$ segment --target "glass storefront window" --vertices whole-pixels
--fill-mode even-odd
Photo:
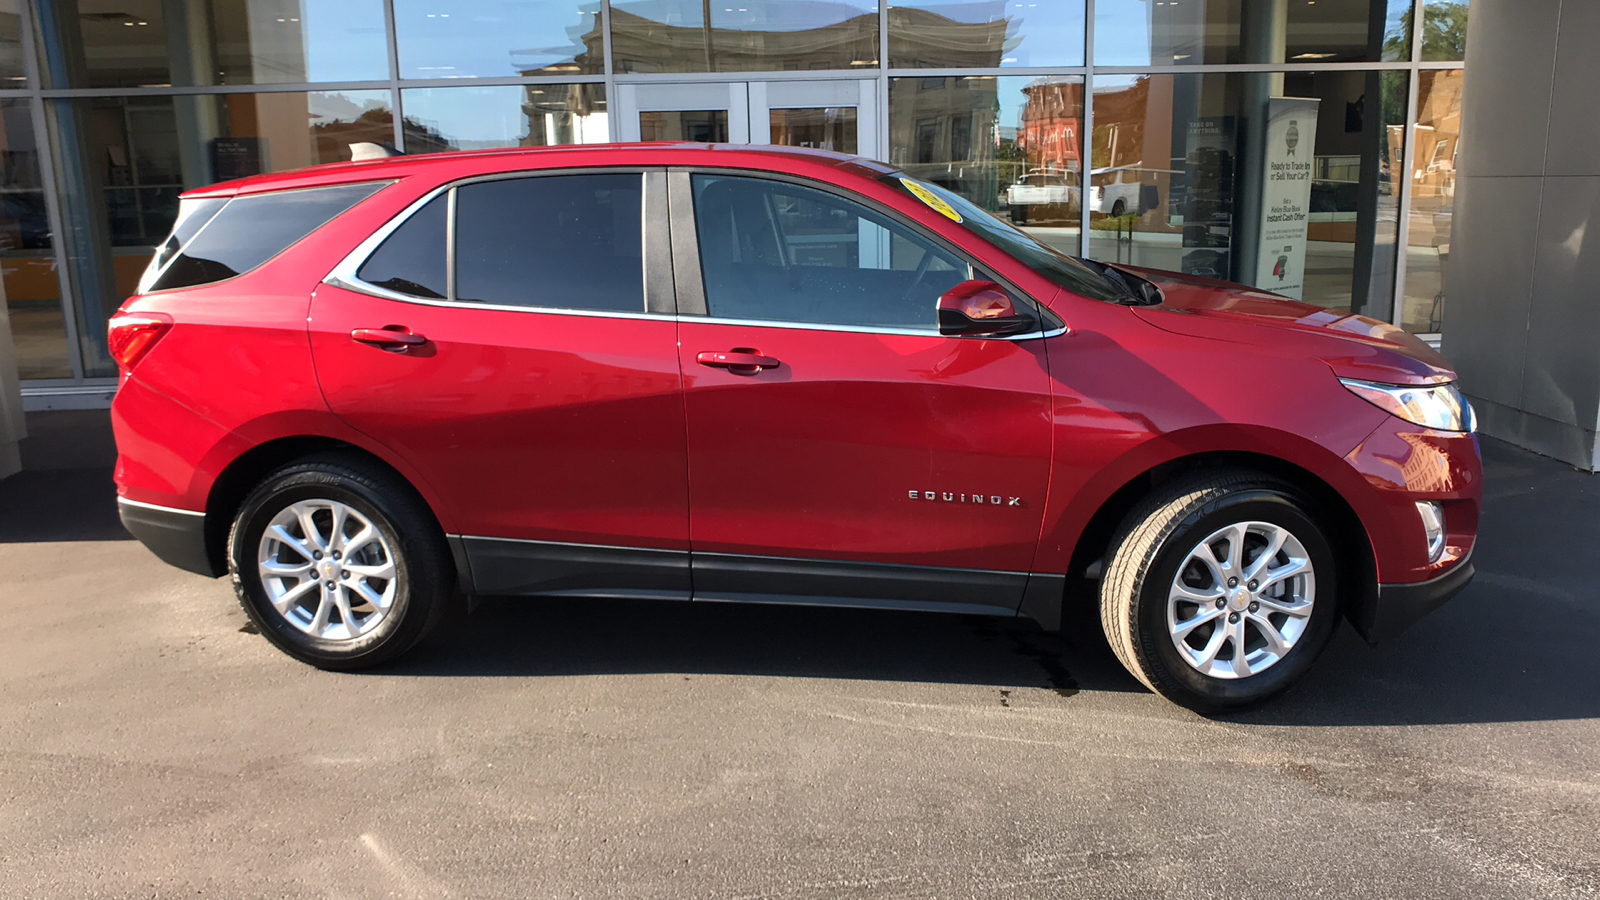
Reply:
[[[1423,44],[1421,58],[1425,62],[1444,61],[1463,61],[1465,57],[1465,47],[1469,7],[1469,0],[1426,0],[1424,16]]]
[[[1408,228],[1407,260],[1401,324],[1407,330],[1420,333],[1440,333],[1446,295],[1445,269],[1449,257],[1456,183],[1456,160],[1460,131],[1463,72],[1459,70],[1420,72]]]
[[[857,109],[853,107],[807,108],[773,109],[769,111],[769,142],[774,145],[820,149],[853,155],[857,153]]]
[[[19,11],[22,0],[0,0],[0,88],[20,88],[26,86],[26,80],[21,41],[22,33]]]
[[[1255,284],[1337,311],[1353,311],[1388,321],[1393,287],[1399,168],[1403,153],[1406,76],[1404,72],[1346,71],[1342,72],[1222,73],[1101,77],[1096,84],[1090,182],[1090,257]],[[1288,209],[1276,197],[1273,173],[1299,171],[1308,163],[1309,187]],[[1302,102],[1281,131],[1262,132],[1272,98],[1313,98],[1314,109]],[[1304,227],[1283,229],[1303,215]]]
[[[1083,79],[1076,77],[972,76],[891,79],[889,106],[890,162],[915,178],[943,186],[987,210],[1007,216],[1045,242],[1071,255],[1079,255],[1081,142]]]
[[[600,0],[395,0],[396,28],[401,78],[415,79],[600,74],[604,69],[604,53],[601,36]]]
[[[727,142],[729,138],[729,116],[727,110],[679,110],[675,111],[648,111],[640,113],[641,141],[658,141]]]
[[[60,157],[58,190],[64,215],[70,277],[78,300],[79,325],[86,375],[101,376],[116,374],[104,348],[106,319],[135,288],[148,260],[176,219],[178,194],[187,189],[238,177],[351,159],[350,144],[392,142],[394,133],[388,91],[328,91],[211,95],[86,98],[52,101],[48,108]]]
[[[1268,0],[1097,0],[1095,23],[1095,65],[1104,66],[1358,62],[1409,60],[1411,0],[1296,0],[1288,3]]]
[[[744,0],[706,4],[699,0],[616,0],[611,9],[612,55],[617,73],[790,71],[876,68],[878,64],[878,5],[867,0],[833,0],[829,2],[789,2],[785,0]]]
[[[604,84],[545,84],[407,89],[402,92],[403,128],[407,153],[569,144],[600,143],[609,140],[605,85]]]
[[[386,80],[389,72],[383,0],[130,0],[112,5],[87,0],[41,0],[36,8],[47,84],[56,87],[156,87]]]
[[[0,199],[0,283],[17,352],[19,375],[22,379],[67,378],[73,376],[53,252],[53,240],[41,181],[40,156],[27,100],[0,99]]]
[[[1082,66],[1084,62],[1084,40],[1086,9],[1085,0],[1026,0],[1022,2],[954,2],[950,0],[899,0],[889,6],[889,65],[894,68],[972,68]]]

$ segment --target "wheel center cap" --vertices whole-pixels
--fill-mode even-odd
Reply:
[[[341,573],[341,568],[337,562],[330,560],[325,560],[319,564],[318,569],[325,579],[330,580],[337,580]]]
[[[1228,598],[1228,603],[1231,610],[1237,612],[1245,610],[1250,602],[1251,595],[1249,591],[1243,588],[1236,588],[1229,593]]]

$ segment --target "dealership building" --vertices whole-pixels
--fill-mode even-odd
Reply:
[[[1330,310],[1380,319],[1439,343],[1457,365],[1488,433],[1593,470],[1600,405],[1600,252],[1585,230],[1600,206],[1600,75],[1582,51],[1600,35],[1600,3],[1589,0],[450,0],[0,0],[0,283],[0,476],[30,411],[105,408],[116,386],[104,328],[173,222],[180,191],[221,180],[351,158],[351,144],[387,144],[407,153],[637,140],[794,144],[873,156],[956,191],[1070,253],[1257,284]]]

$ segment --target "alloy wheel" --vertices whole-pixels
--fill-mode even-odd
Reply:
[[[1167,614],[1168,631],[1182,659],[1202,674],[1221,679],[1236,679],[1258,674],[1282,660],[1305,633],[1315,602],[1315,570],[1309,555],[1299,540],[1283,526],[1258,521],[1236,523],[1215,531],[1191,550],[1180,567],[1169,592]]]
[[[371,519],[349,505],[335,500],[313,499],[293,503],[271,519],[261,537],[258,556],[258,573],[271,604],[295,628],[313,637],[333,641],[349,641],[372,632],[391,611],[400,581],[391,545]]]

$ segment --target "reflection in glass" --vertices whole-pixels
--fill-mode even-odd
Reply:
[[[1090,257],[1249,283],[1255,277],[1257,257],[1263,250],[1260,202],[1270,160],[1260,127],[1268,97],[1318,98],[1315,120],[1298,124],[1299,144],[1310,144],[1312,171],[1303,271],[1305,302],[1389,320],[1393,283],[1399,161],[1403,155],[1406,73],[1347,71],[1342,72],[1234,73],[1102,77],[1096,84],[1089,203],[1091,215]]]
[[[978,76],[955,78],[892,78],[889,99],[890,161],[914,177],[945,187],[985,209],[1008,217],[1045,242],[1071,255],[1079,254],[1079,181],[1083,103],[1081,77]]]
[[[1456,177],[1456,155],[1459,146],[1463,76],[1462,70],[1420,72],[1408,230],[1407,263],[1401,324],[1408,330],[1420,333],[1440,333],[1446,296],[1445,270],[1450,250]]]
[[[612,52],[617,73],[819,70],[873,68],[878,66],[878,4],[862,0],[832,0],[828,2],[794,2],[790,0],[742,0],[737,4],[696,0],[615,0],[611,10]]]
[[[38,6],[38,26],[45,46],[58,50],[42,56],[47,84],[59,87],[110,87],[215,85],[385,80],[389,71],[382,0],[134,0],[113,4],[82,0],[41,0]]]
[[[1097,0],[1095,22],[1095,64],[1112,66],[1343,62],[1409,60],[1411,0],[1291,0],[1182,0]]]
[[[521,85],[406,89],[402,92],[404,143],[407,153],[606,142],[609,138],[604,84],[539,84]]]
[[[40,177],[40,160],[27,100],[0,100],[0,226],[0,284],[16,350],[20,379],[65,378],[72,376],[59,288],[53,257],[53,244]]]
[[[22,0],[0,0],[0,87],[9,88],[21,88],[26,86],[26,78],[24,73],[21,38],[22,33],[19,12]]]
[[[1423,61],[1463,61],[1465,57],[1465,45],[1468,20],[1469,0],[1426,0],[1424,11],[1424,29],[1422,37],[1423,44],[1421,57]]]
[[[604,70],[599,0],[395,0],[395,16],[401,78],[426,79],[537,75],[601,74]]]
[[[853,107],[831,108],[771,109],[770,114],[770,143],[776,145],[828,150],[846,154],[857,154],[857,110]]]
[[[182,190],[232,178],[351,159],[350,143],[393,141],[393,125],[387,90],[97,98],[51,101],[47,107],[59,152],[59,191],[78,312],[86,375],[115,375],[104,348],[105,320],[134,291],[151,253],[171,228],[178,211],[177,196]]]
[[[726,143],[729,139],[729,119],[727,110],[699,110],[695,111],[653,111],[640,113],[640,132],[642,141],[681,141]]]
[[[1026,4],[993,0],[986,2],[955,2],[951,0],[898,0],[889,6],[889,65],[896,68],[967,68],[1081,66],[1084,62],[1085,0],[1030,0]]]

